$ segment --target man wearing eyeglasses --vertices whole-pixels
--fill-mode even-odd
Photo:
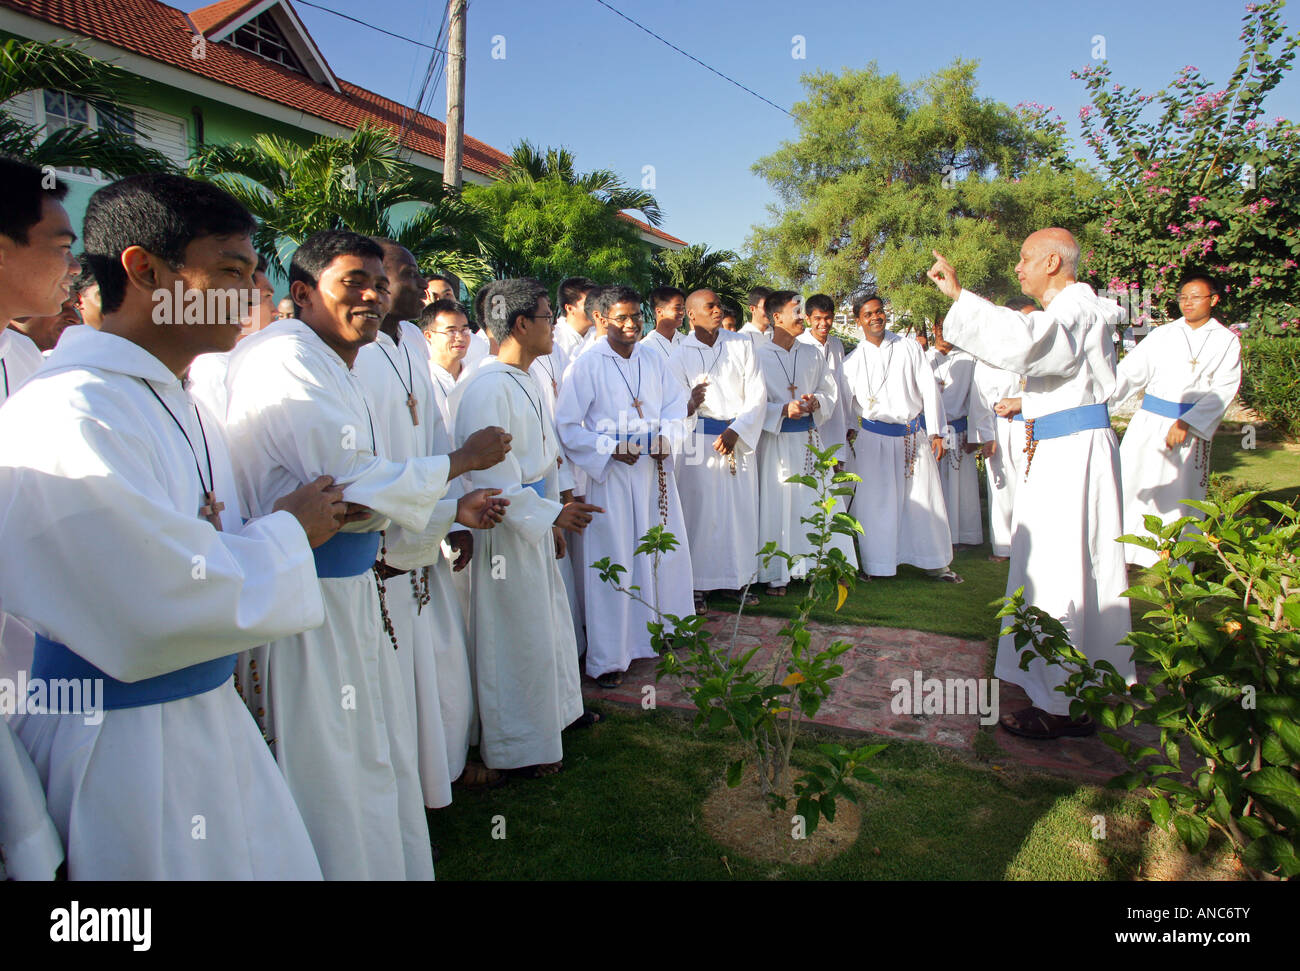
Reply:
[[[1128,426],[1120,451],[1125,532],[1146,537],[1145,515],[1158,515],[1166,524],[1183,515],[1201,515],[1184,501],[1204,499],[1210,472],[1209,455],[1213,436],[1240,383],[1240,341],[1211,314],[1220,301],[1218,285],[1206,275],[1188,275],[1182,282],[1177,297],[1182,317],[1156,328],[1119,363],[1112,406],[1143,390],[1142,404]],[[1156,552],[1134,544],[1123,544],[1127,563],[1150,567],[1156,560]]]

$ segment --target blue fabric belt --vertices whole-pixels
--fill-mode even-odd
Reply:
[[[1025,421],[1023,414],[1024,413],[1018,412],[1011,416],[1005,416],[1008,420],[1021,421]]]
[[[779,433],[784,433],[806,431],[813,428],[814,424],[812,415],[804,415],[797,418],[784,417],[779,428]]]
[[[919,414],[907,424],[902,424],[864,419],[860,419],[861,427],[865,430],[878,434],[891,437],[902,437],[926,429],[924,414]]]
[[[354,533],[339,532],[328,541],[313,550],[318,578],[344,578],[362,575],[373,567],[380,549],[381,537],[378,532]]]
[[[1141,403],[1141,410],[1145,410],[1167,418],[1179,419],[1194,407],[1195,402],[1175,402],[1160,398],[1146,392]]]
[[[647,431],[638,433],[622,433],[612,436],[618,443],[637,443],[640,447],[642,453],[646,453],[650,450],[653,433]]]
[[[698,416],[696,430],[707,435],[716,435],[720,434],[726,430],[734,419],[719,419],[703,416]]]
[[[532,482],[522,483],[523,488],[532,489],[540,498],[546,498],[545,493],[545,479]]]
[[[966,433],[968,428],[968,416],[964,416],[949,421],[955,433],[960,434]]]
[[[1079,431],[1110,428],[1109,407],[1104,403],[1066,409],[1045,415],[1033,420],[1033,437],[1034,441],[1064,437]]]
[[[152,678],[130,683],[112,678],[65,646],[37,633],[35,637],[35,648],[32,667],[32,677],[42,679],[48,685],[52,679],[101,680],[103,685],[103,710],[115,710],[157,704],[201,694],[219,687],[231,678],[235,668],[236,655],[228,655]]]

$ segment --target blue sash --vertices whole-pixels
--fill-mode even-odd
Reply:
[[[644,454],[649,452],[654,433],[648,432],[632,433],[628,432],[610,436],[620,443],[630,443],[634,442],[639,444],[641,453]]]
[[[113,710],[157,704],[201,694],[219,687],[231,678],[235,668],[236,655],[225,656],[151,678],[129,683],[112,678],[65,646],[38,633],[35,637],[35,648],[32,667],[32,677],[42,679],[48,685],[53,679],[101,680],[103,684],[103,709]]]
[[[895,423],[865,419],[860,419],[860,424],[863,429],[878,434],[890,437],[904,437],[922,430],[927,430],[923,412],[906,424]]]
[[[1177,419],[1181,417],[1193,408],[1196,402],[1174,402],[1146,393],[1143,398],[1141,405],[1141,410],[1145,410],[1167,418]]]
[[[546,498],[545,493],[545,479],[532,482],[522,483],[523,488],[532,489],[540,498]]]
[[[313,550],[318,578],[344,578],[362,575],[371,569],[376,561],[381,543],[381,537],[379,532],[353,533],[338,532],[328,541]]]
[[[968,426],[968,416],[963,416],[952,420],[951,419],[950,424],[956,434],[963,434],[967,432]]]
[[[698,416],[697,421],[696,430],[707,435],[718,435],[725,431],[730,426],[732,419],[719,419],[703,416]]]
[[[784,417],[779,428],[779,433],[785,433],[807,431],[813,428],[814,424],[812,415],[804,415],[797,418]]]
[[[1107,428],[1111,427],[1107,404],[1103,403],[1067,409],[1042,416],[1034,420],[1033,439],[1037,441],[1068,436],[1079,431]]]

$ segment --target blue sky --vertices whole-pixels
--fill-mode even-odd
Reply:
[[[666,231],[689,241],[740,250],[753,224],[767,221],[766,208],[776,197],[751,170],[753,162],[797,134],[791,118],[666,47],[593,0],[471,0],[468,15],[466,132],[506,152],[520,139],[571,148],[581,170],[610,167],[631,184],[641,185],[645,166],[652,166]],[[855,0],[609,0],[611,5],[777,104],[788,107],[803,97],[800,74],[819,69],[859,68],[874,59],[883,71],[912,82],[960,58],[979,61],[980,94],[1013,105],[1026,100],[1054,106],[1076,135],[1084,88],[1068,74],[1090,62],[1095,35],[1102,35],[1116,80],[1151,92],[1166,84],[1183,65],[1194,64],[1218,87],[1225,86],[1236,63],[1244,4],[1235,0],[1093,0],[1085,4],[1033,4],[1000,0],[930,0],[886,3]],[[301,4],[295,7],[338,75],[404,103],[414,103],[430,52]],[[445,5],[439,0],[313,0],[396,33],[432,43]],[[1270,97],[1268,116],[1300,117],[1300,80],[1292,73]],[[433,99],[432,115],[445,117],[445,79]],[[794,35],[805,38],[805,59],[792,57]],[[1297,6],[1283,12],[1294,30],[1300,22]]]

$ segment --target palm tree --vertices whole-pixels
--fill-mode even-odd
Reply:
[[[95,109],[104,128],[97,131],[75,126],[59,128],[46,135],[42,128],[22,123],[0,108],[0,153],[40,166],[97,168],[110,179],[143,172],[172,171],[173,165],[161,152],[140,145],[131,133],[128,118],[117,101],[120,91],[136,82],[133,76],[111,64],[85,54],[70,45],[11,39],[0,44],[0,103],[27,92],[45,89],[62,91],[82,99]]]
[[[680,250],[662,250],[655,255],[653,266],[655,286],[673,286],[688,294],[696,289],[711,289],[722,299],[743,309],[749,290],[755,283],[737,254],[729,250],[709,250],[706,244],[694,244]]]
[[[363,124],[348,140],[322,136],[306,147],[276,135],[258,134],[249,142],[205,146],[191,161],[191,175],[220,185],[245,205],[260,222],[253,241],[259,252],[286,277],[293,251],[309,234],[325,229],[346,229],[367,235],[389,237],[410,250],[423,270],[450,272],[472,286],[492,276],[488,259],[496,244],[485,213],[465,201],[458,191],[444,186],[441,177],[404,161],[396,137],[386,129]],[[423,208],[402,222],[395,220],[394,208],[405,203],[420,203]]]
[[[510,164],[504,169],[503,181],[522,183],[537,182],[550,178],[581,188],[616,211],[633,210],[641,213],[652,226],[659,226],[663,217],[656,198],[649,192],[629,187],[612,170],[600,169],[584,174],[577,173],[574,155],[567,149],[548,147],[544,152],[527,140],[521,140],[513,150]]]

